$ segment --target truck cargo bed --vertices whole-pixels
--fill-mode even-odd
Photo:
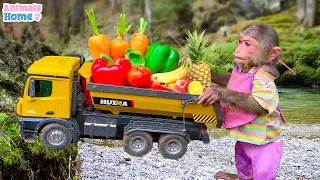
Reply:
[[[220,108],[220,104],[216,103],[213,105],[205,107],[196,103],[194,100],[196,96],[189,94],[185,94],[143,88],[136,88],[128,86],[116,86],[103,84],[99,84],[90,82],[86,84],[86,88],[90,93],[94,107],[103,110],[112,112],[114,114],[118,114],[122,112],[126,112],[144,114],[168,116],[182,117],[184,111],[186,118],[193,118],[195,122],[202,123],[217,123],[217,119],[220,122],[216,125],[221,127],[222,119]],[[183,112],[183,103],[189,101],[186,105]]]
[[[83,83],[82,83],[88,97],[95,108],[105,111],[109,111],[113,114],[128,113],[133,113],[145,115],[153,115],[172,117],[173,120],[176,117],[184,117],[193,119],[195,123],[205,123],[216,124],[217,127],[221,127],[223,119],[220,109],[220,104],[216,103],[212,105],[204,107],[201,105],[194,102],[193,100],[197,97],[190,94],[183,94],[175,92],[171,92],[144,88],[137,88],[129,86],[118,86],[94,83],[91,79],[91,67],[94,62],[85,62],[79,70],[79,74],[83,77]],[[184,104],[185,102],[189,102],[188,104]]]

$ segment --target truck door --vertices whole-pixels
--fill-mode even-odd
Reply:
[[[54,94],[55,82],[54,78],[35,76],[29,78],[28,84],[25,89],[24,94],[24,101],[22,107],[22,113],[24,116],[33,117],[56,117],[55,115],[56,111],[57,99]]]

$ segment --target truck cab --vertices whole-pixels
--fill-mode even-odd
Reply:
[[[77,94],[79,83],[78,81],[79,77],[78,71],[80,67],[80,57],[58,56],[46,56],[36,61],[28,68],[23,91],[21,98],[18,99],[17,108],[17,113],[19,117],[19,130],[20,136],[32,142],[35,142],[35,130],[40,131],[47,124],[59,121],[59,123],[66,125],[65,127],[71,128],[72,126],[70,119],[72,115],[73,104],[72,102],[76,100],[73,94],[73,90]],[[48,133],[47,135],[51,138],[53,144],[56,139],[63,138],[63,132],[57,131]],[[60,124],[56,124],[57,127]]]

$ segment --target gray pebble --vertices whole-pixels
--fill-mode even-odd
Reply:
[[[166,159],[162,157],[157,148],[157,143],[154,143],[153,147],[150,153],[142,157],[136,157],[128,155],[124,152],[122,148],[113,148],[92,144],[93,140],[87,140],[83,143],[79,142],[79,157],[82,162],[81,169],[81,179],[88,179],[129,180],[194,180],[214,180],[215,173],[222,170],[232,173],[236,173],[236,169],[234,159],[234,147],[235,141],[227,137],[217,139],[211,139],[210,144],[204,144],[199,141],[193,141],[189,144],[187,153],[181,158],[177,160]],[[303,179],[320,179],[320,125],[314,125],[310,126],[304,125],[290,125],[282,127],[282,135],[284,143],[284,150],[276,179],[282,180],[302,178]],[[306,139],[306,137],[313,137],[313,140]]]

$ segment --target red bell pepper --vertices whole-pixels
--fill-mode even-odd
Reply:
[[[130,61],[127,59],[123,58],[119,58],[115,60],[115,62],[108,56],[104,54],[101,54],[101,58],[96,59],[91,68],[92,80],[96,83],[107,84],[125,86],[127,85],[126,78],[126,76],[131,67]]]
[[[126,75],[131,68],[131,65],[130,60],[126,59],[127,58],[118,57],[118,58],[114,60],[115,64],[117,64],[121,65],[121,67],[124,71]]]

